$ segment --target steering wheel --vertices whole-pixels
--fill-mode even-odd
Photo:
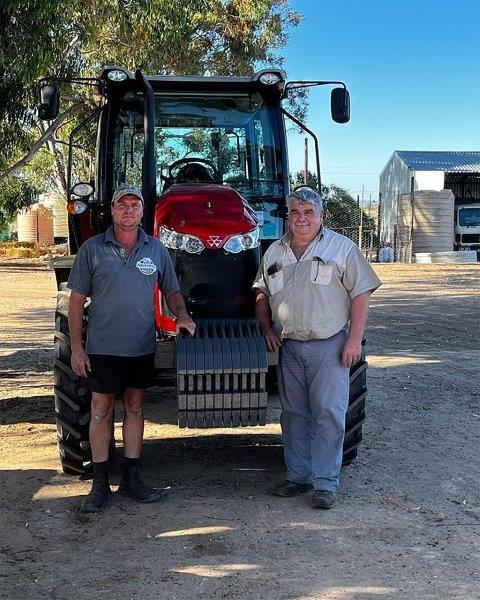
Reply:
[[[219,172],[214,162],[206,159],[193,157],[178,159],[169,166],[169,179],[176,181],[176,175],[173,175],[173,171],[177,168],[191,164],[198,163],[207,166],[212,172],[212,177],[214,181],[219,181]]]

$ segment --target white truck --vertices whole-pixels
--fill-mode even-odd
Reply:
[[[454,217],[454,246],[455,250],[476,250],[480,253],[480,201],[466,203],[456,203]]]

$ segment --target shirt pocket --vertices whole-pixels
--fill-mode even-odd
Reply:
[[[284,281],[283,272],[284,271],[280,270],[275,273],[271,275],[267,276],[267,282],[270,295],[272,296],[276,294],[282,290],[284,286]]]
[[[322,285],[327,285],[331,283],[333,272],[333,265],[316,260],[313,260],[311,266],[310,281],[315,284]]]

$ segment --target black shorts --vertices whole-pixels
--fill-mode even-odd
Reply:
[[[109,394],[113,394],[122,393],[127,388],[145,389],[153,385],[154,379],[154,354],[131,357],[93,354],[89,354],[91,369],[89,374],[88,381],[91,390],[98,393]]]

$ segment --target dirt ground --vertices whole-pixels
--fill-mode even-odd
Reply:
[[[480,599],[480,568],[479,363],[480,265],[384,265],[376,267],[385,284],[374,296],[368,328],[369,376],[368,414],[358,460],[344,469],[337,506],[332,511],[313,511],[307,497],[280,499],[266,495],[264,490],[283,477],[277,398],[270,399],[271,426],[238,430],[180,431],[175,426],[173,391],[149,393],[143,467],[146,480],[166,490],[166,501],[156,505],[137,505],[119,496],[102,515],[82,515],[78,510],[81,498],[89,489],[90,482],[60,473],[56,446],[52,389],[52,328],[55,288],[53,274],[45,269],[0,267],[0,597],[8,599],[142,600],[203,598],[308,600],[427,599]],[[113,483],[118,483],[119,464],[114,464]]]

